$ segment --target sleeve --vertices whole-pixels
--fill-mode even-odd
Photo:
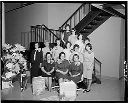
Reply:
[[[44,60],[42,63],[42,66],[40,67],[45,67],[45,63],[46,64]]]
[[[54,66],[55,68],[53,69],[57,70],[58,66],[57,67],[57,62],[54,62]]]
[[[34,53],[34,51],[32,51],[30,55],[30,63],[33,63]]]
[[[43,53],[41,49],[40,54],[40,63],[44,62],[43,61]]]
[[[80,64],[80,69],[79,70],[81,71],[79,71],[82,76],[83,72],[83,63]]]

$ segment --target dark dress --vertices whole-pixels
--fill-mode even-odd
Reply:
[[[71,77],[70,75],[70,80],[75,81],[73,82],[78,83],[81,79],[81,78],[83,71],[83,64],[81,62],[79,66],[78,66],[74,64],[76,63],[72,62],[69,68],[69,72],[73,75],[77,75],[79,73],[81,74],[75,77]]]
[[[44,69],[46,72],[50,72],[53,68],[55,66],[54,63],[50,64],[52,63],[48,63],[45,59],[42,64],[42,67],[44,67]],[[50,74],[52,75],[48,75],[42,71],[42,77],[53,77],[54,75],[54,71]]]
[[[56,62],[55,69],[55,70],[59,69],[58,70],[65,72],[69,69],[69,65],[70,65],[68,60],[63,60],[65,61],[61,61],[63,62],[59,64],[57,63]],[[68,73],[64,75],[59,72],[56,71],[56,73],[55,75],[59,80],[60,78],[69,79],[69,74]]]
[[[32,78],[35,77],[41,76],[41,70],[39,66],[40,66],[40,62],[41,64],[43,60],[43,55],[42,51],[39,52],[38,50],[36,53],[36,57],[34,61],[34,58],[35,50],[33,50],[31,54],[31,55],[30,59],[31,57],[30,62],[32,66],[31,71],[31,81],[32,83]]]

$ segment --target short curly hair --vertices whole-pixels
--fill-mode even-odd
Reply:
[[[65,57],[65,53],[63,52],[62,51],[59,55],[59,59],[61,59],[61,56],[63,53]]]
[[[90,50],[92,50],[92,46],[91,43],[87,43],[85,46],[85,50],[87,50],[86,47],[89,46],[90,48]]]

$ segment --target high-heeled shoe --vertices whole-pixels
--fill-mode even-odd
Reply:
[[[83,93],[88,92],[90,92],[90,90],[86,89],[85,90],[84,88]]]

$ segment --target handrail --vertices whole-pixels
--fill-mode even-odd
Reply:
[[[54,33],[47,27],[43,24],[41,25],[43,26],[48,30],[58,39],[60,39],[54,34],[56,33]]]
[[[94,58],[95,60],[101,64],[102,64],[95,56]]]
[[[73,17],[76,12],[84,5],[86,4],[84,2],[73,14],[69,17],[70,18],[66,20],[66,22],[64,22],[64,24],[60,27],[62,28],[66,23],[67,22]]]

